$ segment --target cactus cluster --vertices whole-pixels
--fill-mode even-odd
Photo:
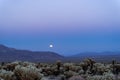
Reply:
[[[98,63],[91,59],[86,59],[79,63],[63,63],[60,61],[56,61],[56,63],[39,63],[25,62],[15,61],[17,62],[5,63],[3,65],[3,62],[1,63],[0,68],[0,80],[120,80],[119,71],[120,73],[120,64],[115,61],[116,60],[110,61],[112,62],[108,64],[102,63]]]

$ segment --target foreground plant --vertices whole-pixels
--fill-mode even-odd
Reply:
[[[18,67],[17,65],[14,71],[15,75],[16,75],[18,80],[41,80],[41,79],[43,76],[44,75],[40,73],[38,69],[32,66],[28,67],[23,67],[18,65]]]

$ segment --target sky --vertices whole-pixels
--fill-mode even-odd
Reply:
[[[73,55],[82,52],[93,52],[114,51],[120,51],[120,0],[0,0],[0,44],[3,44],[7,46],[19,49],[26,49],[36,51],[51,51],[56,52],[62,55]],[[49,45],[53,45],[53,47],[49,47]]]

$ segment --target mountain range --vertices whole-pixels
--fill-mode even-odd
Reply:
[[[64,57],[54,52],[44,51],[35,51],[23,50],[19,50],[14,48],[10,48],[3,45],[0,45],[0,61],[14,61],[16,60],[20,61],[18,60],[23,61],[43,61],[41,62],[55,61],[55,60],[64,58]]]
[[[117,52],[108,51],[104,52],[87,52],[79,53],[75,55],[73,55],[69,57],[70,59],[71,60],[77,62],[75,61],[80,61],[87,58],[91,58],[98,62],[111,62],[113,60],[120,61],[120,52],[119,51]]]
[[[109,51],[105,52],[98,52],[100,53],[96,52],[87,52],[81,53],[67,57],[61,55],[57,53],[48,51],[35,51],[25,50],[21,50],[13,48],[8,47],[4,45],[0,45],[0,62],[4,61],[5,62],[17,61],[15,60],[20,61],[25,61],[40,62],[55,62],[57,60],[62,60],[64,62],[69,62],[67,61],[75,62],[79,62],[84,59],[87,58],[91,58],[97,61],[104,62],[109,62],[114,59],[118,61],[120,61],[120,52],[113,52]]]

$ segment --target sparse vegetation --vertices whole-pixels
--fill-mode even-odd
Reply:
[[[120,69],[120,64],[118,63],[114,60],[109,64],[102,63],[98,63],[91,59],[86,59],[79,63],[62,63],[61,61],[57,61],[57,62],[53,64],[44,63],[40,63],[24,62],[19,62],[19,61],[8,63],[4,63],[4,65],[2,61],[2,64],[0,66],[0,80],[120,80],[120,73],[119,75]]]

